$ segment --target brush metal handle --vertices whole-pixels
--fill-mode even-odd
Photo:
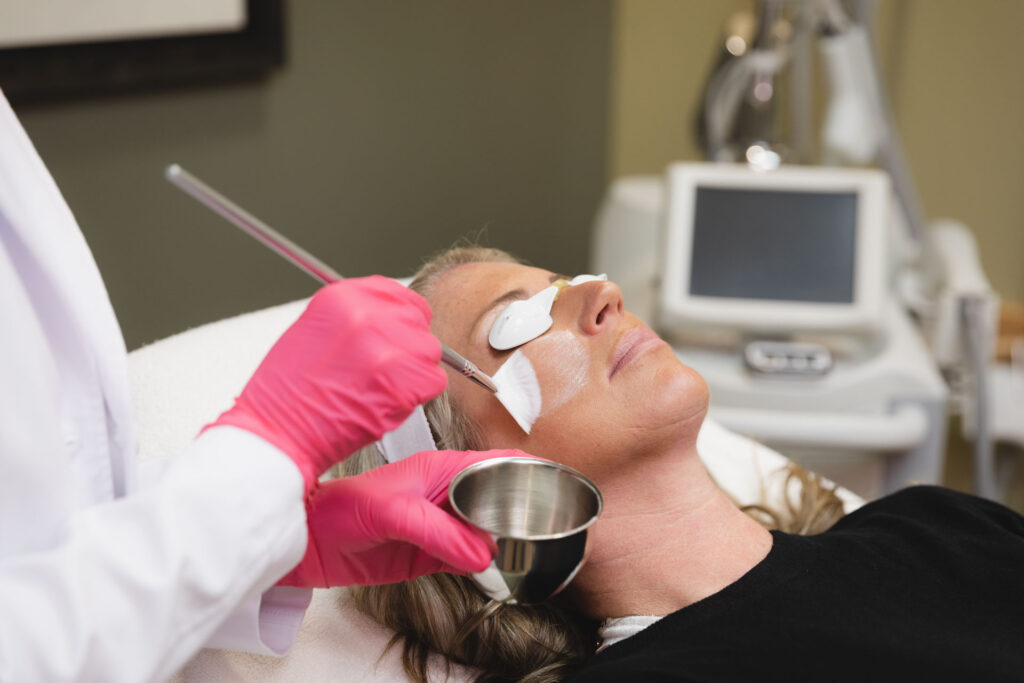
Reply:
[[[442,343],[442,361],[472,381],[493,393],[497,393],[497,388],[492,379],[484,373],[473,363],[446,345]]]
[[[176,164],[170,164],[165,171],[166,179],[249,235],[324,284],[335,282],[344,279],[339,273],[293,242]],[[490,377],[481,371],[478,367],[442,342],[442,361],[475,383],[495,394],[497,389]]]
[[[325,284],[343,279],[341,275],[311,254],[195,177],[176,164],[171,164],[165,171],[166,178],[188,194],[260,242]]]

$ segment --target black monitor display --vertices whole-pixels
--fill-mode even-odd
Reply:
[[[699,296],[825,303],[852,303],[854,299],[857,214],[857,194],[850,192],[802,192],[698,187],[696,193],[690,278],[690,294]]]

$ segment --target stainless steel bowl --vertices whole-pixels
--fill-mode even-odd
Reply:
[[[449,497],[453,510],[466,521],[491,534],[498,546],[498,553],[488,570],[471,576],[486,594],[494,599],[527,604],[540,602],[556,594],[571,582],[582,564],[588,528],[597,518],[603,507],[602,495],[594,483],[572,468],[553,462],[521,457],[488,459],[464,469],[454,478],[449,487]]]

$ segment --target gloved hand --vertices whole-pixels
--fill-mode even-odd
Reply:
[[[306,503],[309,541],[304,558],[292,571],[279,581],[279,585],[318,587],[383,584],[412,579],[425,574],[445,571],[459,573],[482,571],[489,563],[496,548],[491,540],[444,510],[449,483],[458,472],[472,464],[489,458],[527,455],[518,450],[493,450],[484,452],[425,451],[362,474],[321,483],[308,494]]]
[[[400,425],[416,406],[438,395],[446,385],[446,373],[440,368],[441,344],[428,330],[432,314],[424,298],[389,278],[375,276],[339,281],[319,289],[299,319],[277,340],[233,405],[210,426],[230,425],[251,431],[285,452],[300,468],[308,491],[328,468]]]

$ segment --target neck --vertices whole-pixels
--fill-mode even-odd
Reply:
[[[650,459],[602,484],[606,511],[593,529],[591,548],[595,548],[572,586],[574,601],[589,617],[598,618],[634,615],[665,615],[714,594],[740,578],[766,556],[772,546],[771,534],[745,514],[715,485],[701,463],[693,442],[687,447]]]

